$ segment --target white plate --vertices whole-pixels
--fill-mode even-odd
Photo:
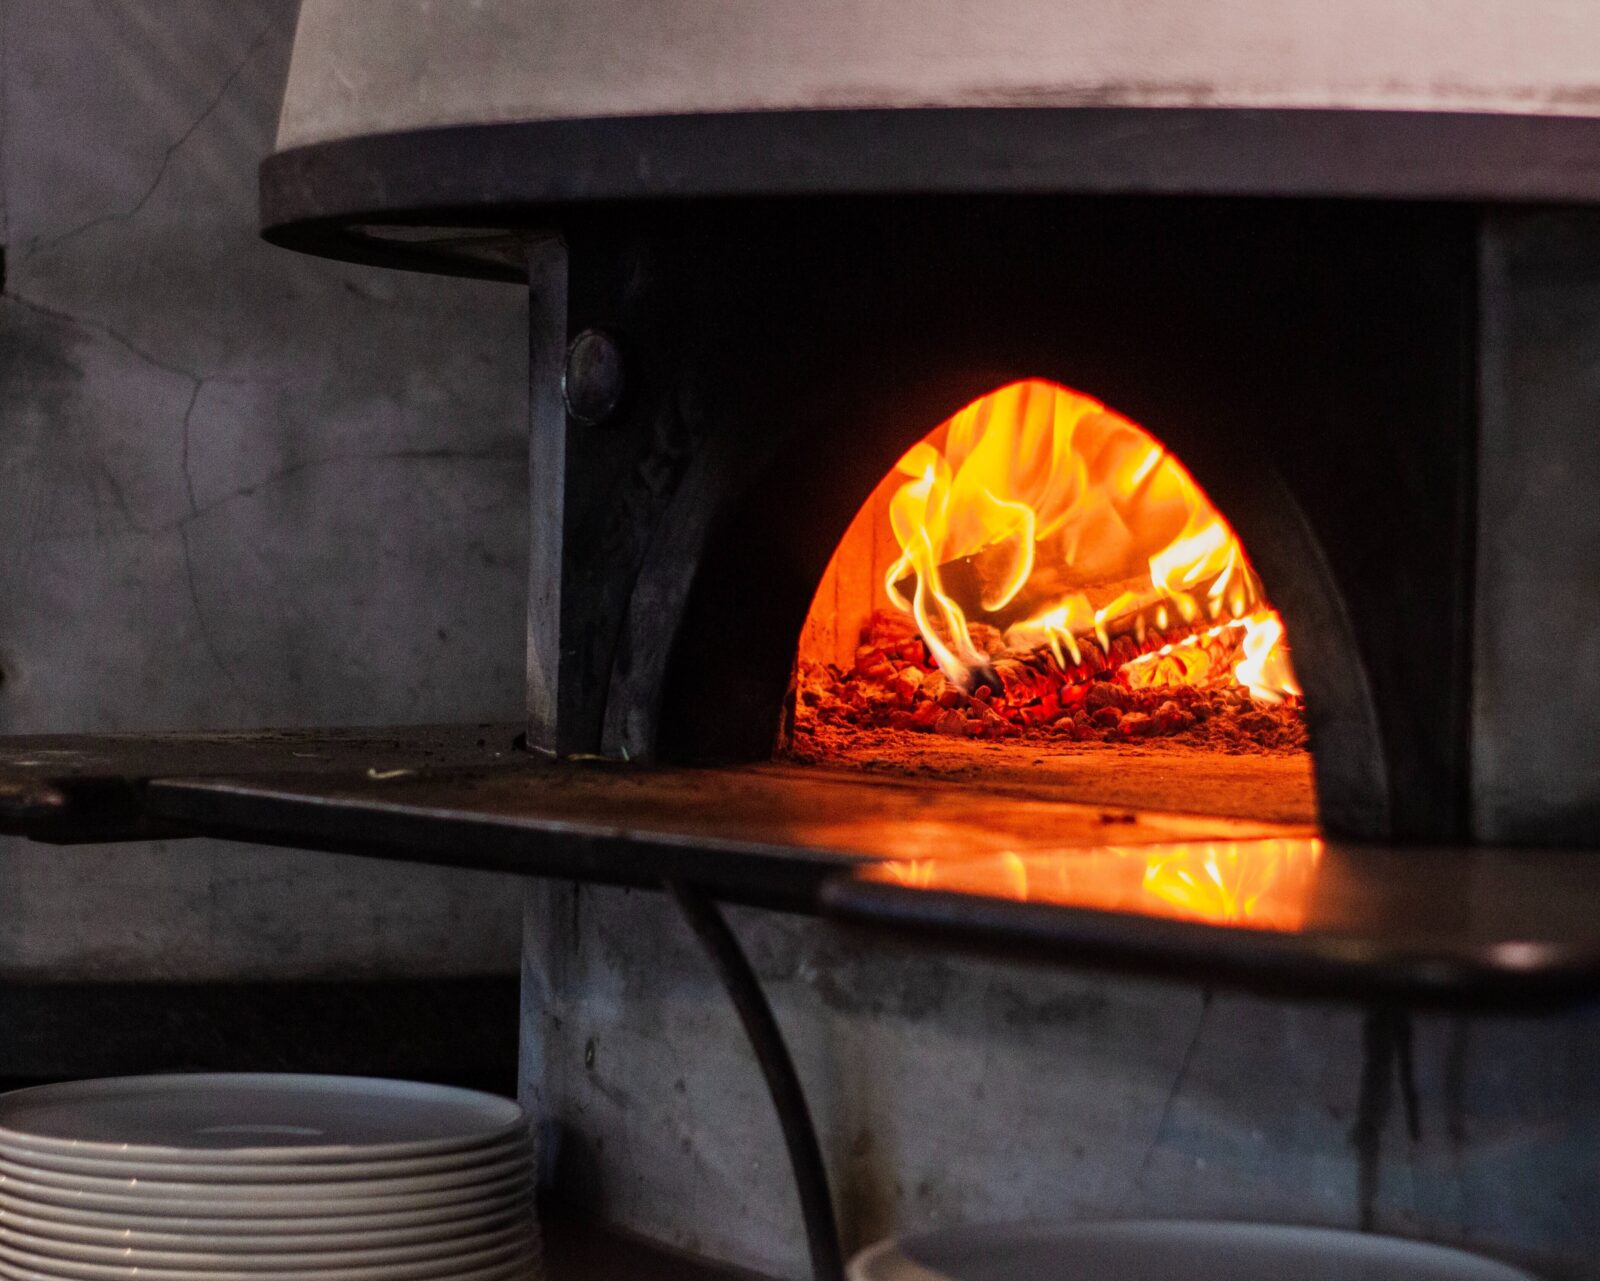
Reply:
[[[1379,1281],[1535,1281],[1529,1274],[1456,1250],[1387,1237],[1333,1230],[1263,1225],[1169,1221],[1128,1221],[1057,1226],[989,1226],[954,1228],[881,1243],[856,1256],[848,1268],[849,1281],[1081,1281],[1114,1278],[1118,1281]]]
[[[295,1178],[313,1178],[322,1181],[404,1177],[448,1172],[487,1165],[511,1155],[532,1152],[531,1138],[520,1132],[478,1147],[422,1157],[381,1160],[328,1160],[300,1163],[147,1161],[134,1157],[109,1158],[36,1151],[0,1142],[0,1158],[31,1170],[44,1170],[106,1178],[135,1178],[195,1182],[283,1182]]]
[[[276,1183],[180,1182],[141,1178],[114,1178],[33,1168],[0,1158],[0,1180],[15,1179],[35,1185],[88,1194],[127,1196],[163,1201],[195,1199],[258,1204],[270,1201],[315,1198],[344,1203],[409,1194],[444,1191],[484,1185],[533,1170],[530,1149],[514,1149],[491,1164],[428,1175],[329,1182],[307,1178],[313,1167],[288,1167]]]
[[[234,1218],[238,1219],[343,1216],[427,1210],[449,1205],[475,1208],[462,1212],[482,1213],[483,1209],[527,1193],[532,1187],[532,1173],[524,1171],[506,1179],[478,1185],[389,1196],[281,1198],[257,1200],[148,1196],[89,1192],[41,1184],[12,1175],[0,1176],[0,1194],[29,1203],[116,1212],[153,1218]]]
[[[119,1249],[130,1248],[143,1251],[187,1251],[248,1254],[339,1252],[443,1242],[513,1227],[533,1219],[534,1211],[531,1197],[498,1212],[409,1227],[337,1233],[284,1232],[269,1234],[146,1231],[123,1226],[105,1227],[55,1221],[0,1206],[0,1227],[60,1242]],[[123,1216],[111,1216],[121,1226],[136,1221]]]
[[[510,1224],[489,1232],[428,1243],[343,1251],[245,1253],[232,1251],[156,1250],[66,1242],[0,1227],[0,1244],[33,1256],[113,1266],[203,1271],[220,1269],[241,1271],[361,1268],[457,1259],[516,1244],[529,1246],[534,1239],[531,1216],[526,1222]]]
[[[156,1215],[147,1212],[129,1213],[51,1204],[19,1198],[0,1187],[0,1211],[48,1220],[66,1227],[108,1228],[222,1235],[356,1236],[432,1228],[445,1229],[467,1218],[510,1212],[533,1202],[532,1184],[478,1202],[441,1204],[431,1198],[428,1204],[408,1210],[325,1216],[243,1217],[236,1214],[198,1216],[175,1213]]]
[[[115,1159],[120,1156],[149,1161],[299,1163],[330,1160],[415,1158],[480,1146],[526,1129],[526,1114],[511,1100],[459,1088],[372,1078],[243,1072],[239,1074],[175,1074],[82,1081],[35,1087],[0,1095],[0,1140],[17,1148]]]
[[[515,1256],[502,1263],[479,1269],[454,1273],[442,1273],[425,1281],[529,1281],[542,1275],[538,1270],[540,1260],[536,1252],[522,1256]],[[0,1257],[0,1277],[7,1281],[77,1281],[72,1275],[54,1270],[15,1264]],[[248,1281],[319,1281],[312,1274],[263,1272],[248,1274]],[[150,1281],[150,1273],[128,1270],[120,1281]],[[207,1273],[194,1276],[191,1281],[221,1281],[220,1275]]]
[[[296,1268],[261,1271],[242,1269],[171,1269],[91,1264],[39,1255],[0,1243],[0,1259],[17,1267],[80,1281],[262,1281],[275,1277],[293,1278],[297,1281],[429,1281],[497,1267],[534,1254],[528,1242],[520,1240],[510,1244],[453,1257],[406,1264],[386,1264],[362,1267]]]

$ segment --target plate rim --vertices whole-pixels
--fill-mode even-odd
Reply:
[[[420,1175],[328,1181],[288,1178],[275,1182],[243,1181],[190,1182],[150,1179],[135,1175],[122,1178],[31,1168],[0,1156],[0,1188],[10,1181],[90,1195],[132,1196],[152,1200],[213,1199],[229,1203],[301,1199],[307,1196],[355,1202],[384,1197],[435,1191],[449,1191],[488,1183],[534,1169],[531,1150],[498,1158],[492,1163]]]
[[[41,1257],[43,1262],[40,1272],[54,1272],[73,1281],[265,1281],[273,1275],[271,1269],[178,1269],[84,1263],[47,1256],[33,1256],[0,1243],[0,1259],[16,1263],[20,1267],[32,1269],[30,1258]],[[413,1267],[440,1264],[440,1270],[409,1272],[401,1281],[442,1281],[466,1269],[494,1267],[532,1252],[531,1244],[514,1243],[478,1252],[478,1257],[464,1256],[459,1267],[451,1268],[449,1258],[422,1261]],[[389,1263],[363,1268],[344,1268],[293,1270],[298,1281],[388,1281],[397,1268],[406,1266]]]
[[[302,1215],[259,1216],[178,1214],[154,1215],[137,1211],[109,1209],[33,1201],[0,1188],[0,1206],[21,1205],[25,1214],[36,1215],[43,1211],[59,1217],[62,1223],[100,1227],[137,1221],[161,1224],[203,1225],[202,1231],[218,1235],[262,1235],[277,1232],[323,1235],[367,1231],[385,1231],[394,1228],[430,1226],[451,1221],[451,1216],[463,1208],[462,1203],[452,1202],[362,1214],[314,1217]],[[523,1204],[534,1205],[536,1189],[531,1185],[525,1188],[510,1189],[485,1202],[499,1212]]]
[[[122,1159],[26,1149],[0,1136],[0,1160],[54,1173],[106,1178],[137,1178],[171,1182],[250,1183],[279,1181],[298,1173],[315,1172],[318,1182],[340,1182],[449,1172],[479,1166],[519,1148],[534,1156],[533,1135],[513,1132],[474,1148],[464,1148],[425,1156],[295,1162],[215,1162],[151,1161],[136,1157]]]
[[[903,1281],[943,1281],[949,1275],[907,1253],[904,1248],[924,1239],[964,1236],[976,1238],[973,1244],[999,1246],[1007,1236],[1035,1234],[1053,1237],[1075,1234],[1091,1235],[1110,1232],[1120,1235],[1155,1232],[1168,1237],[1196,1231],[1224,1239],[1245,1234],[1309,1238],[1423,1253],[1442,1263],[1472,1263],[1482,1274],[1468,1281],[1540,1281],[1535,1275],[1502,1261],[1448,1244],[1331,1226],[1227,1219],[1162,1218],[1108,1219],[1065,1221],[1034,1219],[1005,1223],[956,1224],[895,1235],[862,1249],[847,1263],[848,1281],[891,1281],[887,1275],[869,1271],[894,1255],[920,1272],[908,1274]]]
[[[14,1199],[33,1204],[76,1206],[153,1219],[189,1218],[238,1219],[345,1217],[326,1200],[281,1198],[267,1203],[245,1199],[223,1202],[166,1198],[142,1198],[109,1193],[80,1193],[8,1177],[0,1182],[0,1190],[14,1189]],[[534,1182],[532,1170],[482,1186],[400,1194],[389,1197],[353,1198],[349,1201],[369,1203],[369,1213],[382,1213],[384,1202],[401,1202],[386,1207],[391,1212],[486,1202],[532,1194]],[[244,1211],[257,1206],[268,1212],[254,1215]],[[454,1193],[473,1193],[444,1200],[439,1197]],[[50,1194],[43,1196],[25,1195],[30,1190]]]
[[[134,1249],[182,1252],[188,1240],[195,1250],[225,1252],[241,1244],[240,1253],[310,1253],[363,1248],[330,1244],[346,1239],[382,1241],[403,1233],[424,1233],[420,1241],[447,1240],[494,1230],[500,1225],[513,1225],[520,1216],[536,1221],[536,1209],[532,1201],[464,1219],[444,1219],[409,1227],[389,1227],[345,1232],[260,1234],[193,1232],[165,1232],[72,1223],[42,1219],[0,1206],[0,1230],[9,1226],[18,1232],[75,1244],[109,1247],[122,1243]],[[199,1241],[220,1241],[226,1244],[200,1247]],[[104,1240],[87,1234],[103,1234]],[[161,1240],[140,1240],[151,1236]]]
[[[0,1094],[0,1139],[21,1146],[74,1154],[125,1153],[153,1162],[168,1160],[189,1161],[314,1162],[320,1159],[347,1159],[354,1153],[372,1159],[441,1153],[470,1147],[528,1126],[528,1115],[516,1100],[464,1087],[377,1077],[323,1073],[201,1072],[102,1077],[32,1086]],[[120,1087],[132,1091],[168,1089],[180,1086],[190,1089],[253,1088],[295,1088],[332,1093],[341,1089],[450,1099],[505,1114],[504,1120],[481,1131],[457,1136],[366,1144],[335,1143],[287,1145],[242,1144],[224,1148],[193,1148],[176,1145],[65,1138],[18,1129],[7,1122],[12,1109],[41,1099],[71,1102],[74,1096]]]
[[[524,1257],[514,1256],[502,1264],[463,1273],[447,1273],[428,1278],[413,1278],[409,1281],[519,1281],[527,1276],[529,1267],[537,1264],[539,1256],[536,1251]],[[64,1281],[61,1276],[0,1259],[0,1277],[7,1281]],[[273,1276],[269,1273],[255,1277],[250,1281],[265,1281]],[[81,1281],[77,1277],[65,1281]],[[131,1275],[129,1281],[137,1281]]]
[[[130,1248],[64,1241],[0,1226],[0,1242],[12,1241],[14,1249],[33,1255],[101,1266],[123,1266],[209,1273],[219,1270],[266,1272],[322,1268],[398,1266],[484,1252],[534,1238],[532,1224],[512,1221],[492,1231],[399,1246],[319,1251],[241,1252]]]

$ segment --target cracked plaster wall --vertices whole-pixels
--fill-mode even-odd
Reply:
[[[526,547],[525,296],[516,289],[331,264],[268,247],[256,235],[256,164],[270,147],[297,11],[291,0],[0,0],[0,234],[7,272],[0,304],[0,734],[520,718]],[[512,969],[518,940],[514,897],[490,876],[206,842],[61,849],[0,841],[0,976],[206,978],[371,973],[462,973]]]

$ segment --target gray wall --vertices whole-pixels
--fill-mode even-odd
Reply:
[[[971,1222],[1154,1216],[1309,1223],[1422,1237],[1528,1263],[1548,1278],[1600,1280],[1600,1071],[1600,1017],[1590,1014],[1535,1020],[1427,1016],[1369,1026],[1367,1011],[1342,1005],[1290,1005],[1238,995],[920,952],[820,922],[743,909],[730,913],[782,1024],[814,1112],[849,1250],[896,1232]],[[521,1095],[544,1124],[555,1191],[641,1233],[795,1280],[808,1275],[797,1202],[774,1115],[757,1067],[710,967],[662,894],[536,884],[528,893]],[[1415,1071],[1404,1072],[1398,1046],[1410,1031]],[[1409,1085],[1418,1100],[1412,1129],[1406,1103]]]
[[[521,719],[526,548],[526,296],[518,289],[335,265],[268,247],[256,237],[256,163],[270,148],[297,13],[289,0],[12,0],[0,6],[0,223],[7,267],[0,333],[0,733]],[[0,976],[195,977],[375,972],[448,973],[513,968],[517,942],[515,895],[487,876],[200,842],[68,850],[0,843]]]

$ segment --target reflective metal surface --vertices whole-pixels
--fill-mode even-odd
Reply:
[[[1600,987],[1600,863],[1592,851],[1449,847],[1366,846],[1307,837],[1008,852],[972,859],[898,860],[863,867],[824,888],[824,910],[834,916],[1036,960],[1106,966],[1304,996],[1394,997],[1409,1000],[1480,1003],[1515,1009],[1523,1005],[1588,1000]]]

